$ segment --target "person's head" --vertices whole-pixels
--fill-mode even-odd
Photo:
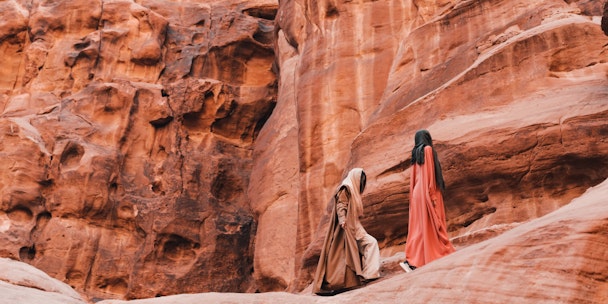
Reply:
[[[432,141],[431,135],[430,135],[429,131],[423,129],[419,130],[415,133],[415,144],[412,150],[412,154],[411,163],[423,164],[425,160],[424,159],[424,146],[433,146]]]
[[[436,152],[433,147],[432,138],[429,131],[423,129],[419,130],[415,133],[415,145],[412,150],[411,163],[421,165],[425,163],[425,157],[424,150],[426,146],[430,146],[433,150],[433,156],[435,176],[436,182],[439,188],[443,191],[445,188],[442,172],[441,166]]]
[[[418,130],[415,135],[415,146],[421,146],[419,145],[427,146],[427,145],[432,147],[432,138],[428,130],[427,130],[421,129],[423,130]]]
[[[350,184],[351,182],[353,188],[358,189],[361,194],[364,190],[366,185],[366,175],[362,168],[354,168],[349,171],[348,175],[347,180],[350,180]]]

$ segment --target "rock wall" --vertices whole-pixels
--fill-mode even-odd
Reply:
[[[449,234],[459,248],[493,237],[521,223],[551,212],[606,178],[608,119],[608,41],[600,26],[603,3],[596,1],[567,1],[549,0],[531,3],[517,0],[455,1],[292,1],[281,1],[277,15],[277,54],[280,70],[278,105],[259,137],[254,154],[254,175],[266,178],[251,181],[248,189],[264,189],[256,203],[261,203],[257,237],[274,232],[277,217],[298,229],[289,231],[291,237],[274,241],[273,246],[287,249],[262,256],[255,255],[257,273],[271,282],[290,282],[288,290],[303,290],[311,281],[327,224],[328,203],[335,187],[351,167],[363,167],[368,175],[368,187],[364,195],[365,213],[362,224],[380,243],[383,257],[402,250],[407,235],[410,150],[416,129],[429,129],[434,138],[447,182],[446,203]],[[281,271],[272,261],[272,257],[295,264],[295,273]],[[266,245],[256,242],[256,252]],[[279,135],[272,130],[289,130]],[[299,158],[293,157],[296,146]],[[289,190],[298,189],[297,195]]]
[[[2,1],[0,7],[1,16],[12,16],[0,22],[0,49],[5,63],[0,71],[0,138],[0,194],[0,255],[27,262],[93,298],[137,298],[202,291],[254,291],[252,276],[253,244],[256,222],[246,194],[252,166],[252,144],[276,103],[277,82],[274,70],[273,21],[277,8],[275,1],[242,1],[222,2],[133,0],[91,1],[36,1]]]

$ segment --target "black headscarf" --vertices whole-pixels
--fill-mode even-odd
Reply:
[[[433,147],[432,140],[430,133],[426,130],[418,130],[415,135],[415,145],[412,151],[412,155],[411,164],[424,164],[424,147],[429,146],[433,148],[434,166],[436,184],[441,191],[445,191],[445,186],[442,174],[441,166],[435,150]]]
[[[361,172],[360,189],[360,193],[363,193],[366,185],[366,175],[364,171]]]

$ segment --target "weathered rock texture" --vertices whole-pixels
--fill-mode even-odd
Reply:
[[[280,293],[270,293],[264,296],[252,295],[245,296],[231,295],[198,295],[146,300],[141,303],[191,303],[204,302],[240,303],[258,301],[268,303],[351,303],[355,302],[374,303],[402,303],[406,298],[408,303],[603,303],[608,302],[608,252],[604,250],[608,243],[608,223],[606,198],[608,194],[608,179],[556,211],[521,225],[495,238],[475,244],[408,274],[403,273],[359,289],[330,297],[318,297],[307,295],[295,295],[288,297]],[[107,301],[108,304],[123,303],[118,301]]]
[[[0,172],[0,256],[25,261],[94,298],[138,298],[169,294],[208,291],[253,291],[252,271],[253,241],[256,225],[246,194],[252,166],[252,145],[260,129],[274,108],[277,88],[274,63],[273,21],[277,8],[276,1],[241,1],[223,2],[132,0],[93,1],[35,1],[0,1],[0,46],[3,64],[0,74]]]
[[[408,214],[409,156],[415,130],[427,128],[434,137],[447,184],[446,203],[449,233],[459,248],[493,237],[517,225],[553,211],[607,177],[608,152],[608,39],[601,30],[600,21],[604,4],[597,1],[575,1],[547,0],[534,2],[513,0],[459,1],[292,1],[281,2],[277,16],[277,54],[280,70],[278,105],[256,142],[253,176],[264,177],[250,181],[249,192],[261,214],[257,234],[256,252],[280,241],[288,250],[254,256],[256,272],[270,282],[290,282],[288,290],[301,290],[311,282],[326,227],[329,198],[345,173],[352,167],[363,167],[368,174],[368,188],[364,196],[365,214],[362,225],[379,240],[384,256],[402,250],[407,234]],[[277,216],[282,224],[297,225],[288,238],[263,241],[262,236],[274,233]],[[295,273],[285,272],[272,260],[286,260],[295,265]],[[259,289],[274,290],[278,285],[267,285]]]
[[[218,293],[184,294],[132,301],[106,300],[97,303],[109,304],[236,303],[402,303],[406,298],[408,303],[603,303],[608,302],[608,283],[606,279],[608,254],[604,249],[608,244],[607,224],[608,205],[605,200],[608,195],[608,179],[601,184],[588,190],[584,194],[558,210],[519,226],[495,238],[483,241],[427,265],[407,275],[399,270],[399,274],[384,278],[365,287],[330,297],[323,297],[306,294],[293,294],[282,292],[274,292],[250,294]],[[19,303],[39,303],[43,294],[45,303],[53,303],[58,295],[57,290],[49,287],[61,284],[36,272],[32,267],[15,261],[5,262],[0,261],[4,269],[13,274],[18,273],[20,278],[30,278],[29,283],[24,284],[25,280],[14,280],[0,286],[3,291],[3,298],[20,299]],[[24,286],[33,282],[35,288],[28,293],[23,292]],[[64,298],[64,303],[84,303],[73,298]],[[64,287],[58,289],[70,294]]]
[[[14,0],[0,2],[0,33],[0,50],[4,62],[0,74],[0,256],[28,262],[93,299],[142,298],[196,292],[302,291],[310,284],[327,224],[328,200],[348,169],[362,166],[368,174],[363,225],[379,240],[384,258],[402,250],[407,235],[409,160],[415,130],[425,128],[433,134],[447,183],[446,204],[449,232],[459,252],[410,276],[378,282],[371,287],[331,299],[296,298],[292,301],[351,301],[356,293],[383,293],[382,303],[415,296],[427,301],[433,293],[446,302],[459,300],[463,290],[482,297],[511,275],[518,278],[504,289],[505,302],[574,301],[591,292],[595,303],[606,299],[605,270],[604,245],[606,208],[587,206],[596,213],[577,213],[569,206],[573,217],[522,224],[554,211],[608,177],[608,38],[606,34],[604,1],[578,0],[304,1],[201,1],[121,0],[76,1]],[[542,285],[519,292],[531,273],[544,278]],[[285,302],[291,295],[279,293],[257,296],[264,302],[276,295]],[[553,268],[564,256],[572,260],[565,268]],[[556,286],[565,286],[564,298],[557,298]],[[171,300],[202,301],[185,295]],[[238,294],[234,301],[249,299]]]

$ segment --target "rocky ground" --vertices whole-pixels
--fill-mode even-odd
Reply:
[[[589,189],[582,195],[563,207],[542,217],[521,224],[497,236],[470,246],[458,249],[455,253],[409,273],[402,272],[396,263],[403,257],[401,253],[383,259],[383,277],[362,287],[329,297],[312,295],[307,290],[298,294],[275,292],[250,294],[234,293],[212,293],[186,294],[130,301],[106,300],[98,302],[103,304],[144,303],[152,304],[189,303],[400,303],[500,303],[510,302],[525,303],[605,303],[608,299],[608,253],[605,249],[608,244],[608,203],[608,179],[601,184]],[[0,279],[3,303],[88,303],[81,296],[67,285],[24,263],[1,258],[3,272]]]

